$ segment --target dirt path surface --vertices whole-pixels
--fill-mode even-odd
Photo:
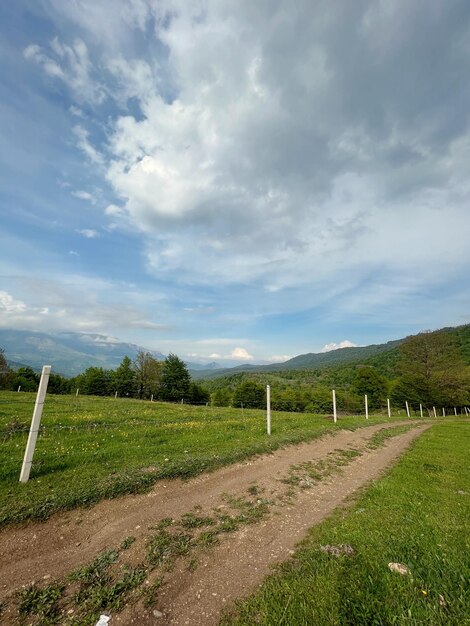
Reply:
[[[177,518],[197,507],[207,512],[223,505],[223,493],[244,494],[254,484],[275,502],[267,519],[222,537],[219,544],[203,552],[196,571],[189,571],[187,565],[177,560],[175,568],[165,578],[166,582],[159,594],[156,607],[145,609],[141,603],[113,616],[110,623],[131,624],[211,625],[217,623],[222,609],[250,591],[268,574],[272,565],[289,558],[296,543],[304,537],[308,528],[322,520],[360,487],[376,478],[405,450],[412,440],[428,426],[422,424],[389,440],[384,446],[374,450],[365,449],[366,441],[375,433],[396,424],[371,425],[354,431],[343,431],[297,446],[293,446],[186,481],[161,481],[147,494],[101,502],[93,508],[58,514],[45,523],[29,523],[21,527],[8,528],[0,532],[0,600],[22,585],[48,578],[58,578],[91,561],[101,551],[119,545],[124,538],[131,535],[143,541],[153,525],[163,518]],[[341,472],[307,489],[297,489],[290,502],[280,497],[287,489],[281,480],[287,476],[292,465],[320,460],[337,450],[347,450],[352,448],[362,449],[362,454],[346,465]]]

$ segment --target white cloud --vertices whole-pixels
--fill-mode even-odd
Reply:
[[[345,340],[338,343],[330,343],[325,345],[320,351],[320,353],[324,353],[339,349],[351,347],[359,347],[354,343],[348,340]]]
[[[82,190],[71,191],[71,195],[77,198],[82,200],[91,202],[93,204],[97,203],[96,202],[96,198],[90,193],[86,191]]]
[[[17,313],[26,311],[27,308],[24,302],[14,299],[8,292],[4,291],[0,291],[0,310],[9,313]]]
[[[233,317],[254,301],[253,318],[269,310],[279,312],[328,306],[328,319],[349,315],[391,318],[398,309],[405,315],[418,315],[410,300],[463,275],[470,261],[467,233],[470,229],[468,170],[470,162],[470,131],[464,113],[469,103],[465,86],[469,68],[467,34],[455,27],[464,4],[450,21],[446,7],[422,12],[419,2],[367,3],[243,3],[122,0],[117,11],[115,2],[86,0],[76,3],[48,0],[48,15],[55,14],[58,24],[74,24],[84,44],[54,40],[49,47],[32,44],[23,51],[27,60],[37,63],[53,79],[67,84],[83,105],[71,114],[87,113],[74,130],[78,147],[115,194],[105,212],[111,219],[111,227],[142,234],[147,270],[178,287],[206,284],[213,288],[235,285],[222,305],[234,308]],[[97,107],[107,97],[103,118],[89,116],[85,102]],[[435,54],[439,59],[431,76],[428,65]],[[237,343],[224,348],[206,348],[226,354]]]
[[[293,355],[272,355],[268,360],[272,362],[284,362],[294,357],[291,356]]]
[[[86,238],[96,238],[100,236],[98,232],[99,231],[97,231],[93,229],[77,229],[76,233],[77,232]]]
[[[237,347],[232,350],[230,354],[225,357],[226,358],[232,358],[238,360],[253,360],[254,356],[249,353],[245,348]]]
[[[77,146],[86,156],[90,161],[96,165],[102,165],[104,162],[104,158],[102,154],[90,143],[89,138],[89,133],[86,129],[78,125],[73,128],[73,132],[77,138]]]
[[[104,87],[92,77],[94,70],[90,61],[87,47],[81,39],[76,38],[71,45],[64,44],[56,36],[50,43],[47,51],[39,45],[31,44],[25,48],[23,54],[26,60],[36,62],[50,77],[62,80],[73,91],[76,98],[100,104],[106,96]],[[78,110],[76,106],[71,112],[75,115]]]

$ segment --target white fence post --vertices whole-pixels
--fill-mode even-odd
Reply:
[[[115,394],[114,398],[115,397],[116,400],[117,398],[118,393],[116,390]]]
[[[422,419],[423,417],[423,410],[422,403],[420,403],[420,415]]]
[[[77,387],[76,392],[76,396],[77,398],[79,394],[79,390]]]
[[[17,390],[17,392],[20,392],[21,388],[21,385],[20,385]]]
[[[337,423],[337,415],[336,398],[336,394],[335,390],[332,390],[333,409],[333,413],[334,423]]]
[[[267,385],[266,389],[267,397],[267,434],[271,436],[271,404],[270,389],[270,385]]]
[[[444,406],[442,409],[442,414],[444,418],[446,415]]]
[[[29,477],[39,429],[49,378],[51,367],[46,365],[42,367],[42,372],[33,413],[33,415],[24,458],[20,475],[20,482],[24,483],[28,481]]]
[[[409,401],[405,401],[406,407],[407,417],[410,418],[410,414],[408,402]]]
[[[366,419],[369,419],[368,406],[368,397],[366,393],[364,397],[365,399],[365,415]]]
[[[456,417],[457,415],[457,410],[455,406],[454,408],[454,413]]]
[[[391,411],[390,400],[391,399],[387,398],[387,403],[388,417],[391,418]]]
[[[434,417],[437,418],[437,415],[435,406],[433,406],[433,409]]]

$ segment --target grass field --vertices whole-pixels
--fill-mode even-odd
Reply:
[[[470,625],[470,543],[468,529],[470,517],[469,435],[470,424],[453,422],[434,426],[417,440],[411,450],[387,476],[375,484],[359,497],[352,509],[340,511],[311,531],[292,559],[266,580],[257,593],[238,605],[238,610],[222,619],[224,626],[244,626],[248,624],[301,626],[309,624],[336,625]],[[408,568],[405,576],[390,570],[388,563],[398,563]]]
[[[386,416],[371,416],[367,423],[363,417],[342,417],[336,426],[322,415],[273,412],[271,438],[265,434],[265,411],[178,405],[109,398],[64,396],[47,396],[30,479],[27,484],[20,484],[18,480],[35,398],[34,394],[2,391],[0,395],[0,526],[28,519],[45,519],[57,510],[92,504],[104,498],[143,491],[160,478],[186,477],[240,460],[254,454],[268,452],[281,446],[311,439],[339,428],[354,428],[387,420]]]

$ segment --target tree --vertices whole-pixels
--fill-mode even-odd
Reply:
[[[37,391],[39,383],[40,376],[30,367],[20,367],[15,373],[14,377],[12,381],[12,388],[17,389],[20,385],[22,391],[26,391],[33,392]]]
[[[155,359],[149,352],[139,351],[134,362],[134,368],[136,377],[137,391],[139,399],[148,398],[152,395],[156,396],[160,392],[163,364]]]
[[[120,397],[135,397],[137,390],[137,382],[136,373],[131,360],[128,356],[125,356],[115,372],[113,379],[115,391],[117,392]]]
[[[427,406],[457,406],[468,403],[470,384],[469,370],[452,335],[445,331],[432,332],[428,331],[407,338],[400,346],[400,357],[398,368],[400,375],[393,392],[393,398],[395,402],[402,403],[406,400],[414,405],[421,403]]]
[[[218,407],[229,407],[232,402],[232,398],[233,394],[226,386],[221,388],[217,389],[212,393],[211,400],[211,405]]]
[[[363,366],[357,369],[354,384],[355,392],[361,396],[368,395],[368,406],[373,409],[380,408],[385,403],[387,391],[387,380],[377,372],[374,368],[367,366]]]
[[[234,393],[233,402],[233,407],[256,408],[262,408],[266,407],[266,395],[265,388],[261,385],[253,381],[246,381],[237,386]]]
[[[191,404],[196,404],[194,405],[202,404],[206,404],[210,399],[210,394],[204,387],[192,381],[190,383],[187,400]]]
[[[49,377],[47,392],[53,394],[66,394],[70,392],[70,381],[66,378],[56,373],[51,373]]]
[[[188,398],[191,379],[185,363],[178,357],[174,354],[170,353],[163,363],[161,378],[160,396],[163,400],[172,401],[176,401]]]
[[[5,357],[4,349],[0,347],[0,389],[12,389],[12,384],[13,374],[9,366]]]
[[[75,382],[81,393],[88,395],[106,396],[112,392],[111,383],[113,375],[112,371],[104,369],[100,367],[89,367],[81,374],[75,378]]]

